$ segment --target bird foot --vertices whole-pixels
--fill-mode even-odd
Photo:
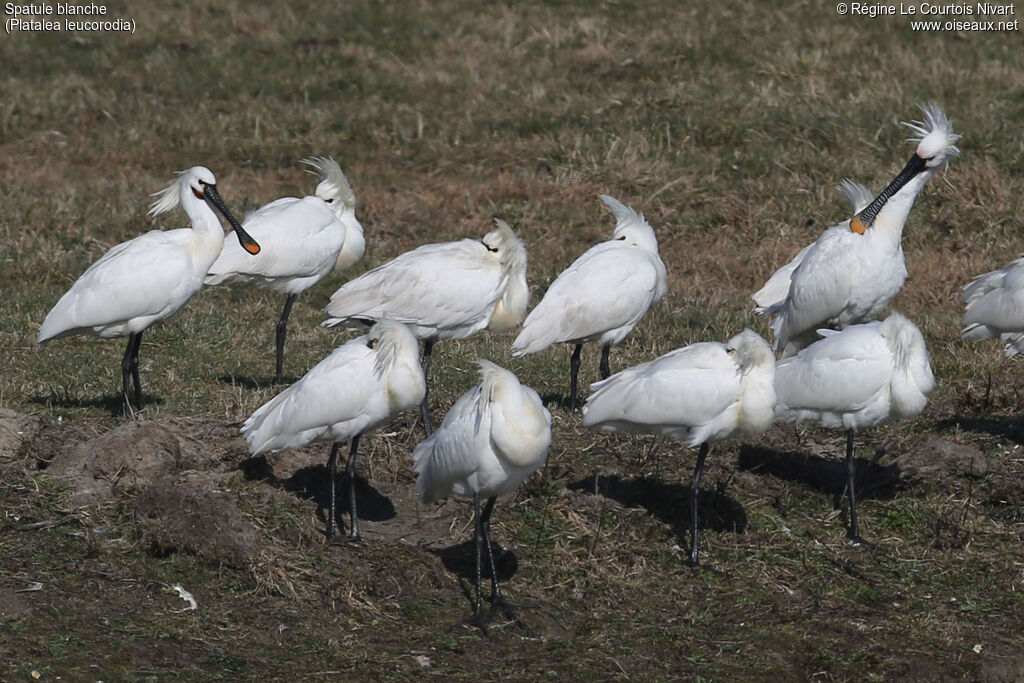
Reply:
[[[516,610],[525,605],[508,601],[500,596],[494,597],[490,599],[491,605],[490,614],[493,615],[498,612],[502,613],[509,620],[519,621],[517,617]]]
[[[473,615],[455,625],[469,626],[479,628],[483,635],[485,636],[489,635],[488,626],[489,618],[484,615],[482,608],[479,605]]]
[[[850,535],[848,538],[848,545],[856,547],[860,547],[871,550],[879,550],[880,546],[872,542],[867,541],[859,535]]]
[[[336,535],[329,538],[328,541],[328,545],[337,546],[350,547],[354,546],[361,547],[365,547],[368,543],[358,534],[341,536]]]
[[[691,569],[694,575],[702,573],[711,574],[718,577],[728,577],[727,573],[705,564],[693,563],[688,561],[687,564]]]

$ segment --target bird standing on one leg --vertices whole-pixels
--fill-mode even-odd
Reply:
[[[849,520],[848,536],[853,542],[862,543],[856,510],[853,447],[854,430],[881,425],[902,418],[920,415],[935,384],[923,336],[914,324],[899,313],[892,313],[886,320],[848,326],[841,331],[818,330],[825,337],[803,349],[798,354],[777,361],[775,379],[777,399],[776,414],[779,419],[797,423],[809,419],[819,421],[826,426],[846,429],[846,459]]]
[[[452,494],[472,496],[474,501],[476,576],[476,598],[474,615],[466,622],[485,630],[487,621],[482,610],[481,583],[482,552],[486,549],[492,580],[491,607],[501,609],[509,619],[514,616],[513,605],[504,600],[499,589],[490,534],[490,519],[496,497],[513,491],[545,462],[551,439],[551,416],[534,390],[521,384],[513,373],[487,361],[479,360],[481,382],[460,397],[437,430],[414,450],[414,469],[418,474],[417,487],[422,502],[431,503]],[[487,500],[482,512],[480,500]]]
[[[350,442],[350,453],[347,466],[350,514],[350,540],[360,540],[355,492],[355,466],[359,439],[394,419],[398,414],[419,404],[425,391],[425,382],[419,362],[417,341],[407,327],[394,321],[382,320],[374,325],[367,335],[351,340],[339,347],[296,382],[254,412],[243,425],[242,430],[252,455],[299,447],[315,441],[331,441],[332,446],[328,462],[329,490],[326,536],[332,538],[335,518],[335,485],[336,461],[340,444]]]
[[[297,296],[324,278],[335,269],[345,270],[361,258],[365,248],[362,226],[355,216],[356,201],[355,194],[337,162],[330,157],[315,157],[304,160],[321,179],[314,194],[303,198],[287,197],[275,200],[247,216],[242,226],[264,246],[264,251],[255,258],[249,257],[232,242],[226,242],[220,255],[210,268],[205,282],[208,286],[229,282],[243,282],[286,294],[286,299],[276,330],[276,354],[275,383],[283,382],[283,358],[288,318]]]
[[[522,330],[511,345],[515,357],[538,352],[555,343],[566,342],[575,345],[570,365],[569,409],[575,411],[581,350],[584,343],[594,341],[602,348],[600,368],[602,380],[611,375],[608,360],[610,347],[622,341],[644,316],[667,292],[667,270],[659,255],[657,237],[643,216],[610,196],[602,195],[601,200],[612,210],[617,222],[611,239],[591,247],[554,280],[541,300],[526,318]]]
[[[953,132],[952,123],[936,105],[922,107],[926,120],[907,124],[918,135],[916,151],[904,168],[880,194],[849,220],[828,229],[810,246],[771,278],[767,286],[754,295],[758,311],[771,317],[776,349],[788,357],[816,339],[816,330],[821,327],[842,327],[871,320],[880,314],[903,286],[907,273],[901,242],[902,231],[915,199],[933,175],[960,152],[955,143],[961,136]],[[787,269],[790,273],[788,288],[779,286],[780,281],[784,284]],[[784,299],[776,299],[784,291]]]
[[[251,256],[260,252],[260,246],[246,232],[226,207],[218,192],[214,175],[205,167],[197,166],[181,173],[171,185],[157,193],[149,213],[156,216],[181,206],[191,221],[191,227],[167,231],[154,230],[112,247],[83,273],[48,313],[38,332],[37,343],[78,333],[105,338],[128,335],[127,347],[122,362],[122,392],[126,415],[141,410],[143,405],[138,360],[142,334],[151,325],[170,316],[182,308],[202,284],[224,241],[224,231],[213,209],[217,209],[230,224],[245,252]]]
[[[710,443],[726,438],[738,430],[751,434],[761,433],[772,424],[776,400],[774,387],[775,361],[771,348],[759,335],[748,329],[724,343],[702,342],[677,349],[652,361],[629,368],[591,386],[593,393],[583,406],[583,424],[587,428],[603,432],[649,433],[701,447],[690,485],[691,566],[699,565],[699,522],[697,506],[700,482]]]
[[[422,246],[403,254],[347,283],[334,293],[326,309],[327,318],[323,325],[328,328],[340,324],[359,329],[385,317],[405,323],[419,339],[424,340],[423,371],[428,380],[433,344],[439,340],[465,338],[485,328],[498,332],[512,328],[523,320],[529,296],[526,280],[527,255],[523,244],[504,221],[495,218],[496,228],[479,240],[471,239]],[[425,431],[429,437],[431,431],[428,396],[424,394],[422,408]]]

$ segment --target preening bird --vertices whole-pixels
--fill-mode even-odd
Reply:
[[[418,359],[418,342],[404,324],[384,319],[372,326],[368,334],[349,341],[336,349],[295,383],[258,409],[243,424],[242,431],[252,455],[300,447],[315,441],[331,441],[332,445],[328,461],[329,489],[329,508],[326,527],[327,538],[332,537],[335,518],[335,480],[337,455],[341,443],[350,442],[350,453],[346,469],[349,487],[350,524],[349,537],[356,541],[360,538],[355,492],[355,466],[359,440],[421,402],[425,390],[425,381]]]
[[[584,342],[595,342],[603,348],[600,364],[601,379],[610,376],[609,347],[622,341],[652,306],[660,301],[667,291],[667,270],[659,255],[657,239],[653,230],[641,214],[610,196],[601,195],[602,200],[614,214],[617,222],[611,239],[591,247],[554,280],[542,299],[526,318],[521,331],[512,344],[512,352],[516,357],[541,351],[554,343],[567,342],[575,345],[570,364],[570,409],[575,409],[581,352]]]
[[[122,361],[122,390],[126,414],[131,413],[130,377],[135,410],[141,410],[143,404],[138,364],[142,333],[152,324],[177,312],[202,285],[208,269],[220,252],[225,233],[213,209],[217,208],[233,228],[241,245],[248,254],[257,254],[261,249],[229,211],[218,193],[214,174],[205,167],[197,166],[180,173],[171,185],[156,194],[149,213],[156,216],[181,206],[191,221],[191,227],[167,231],[154,230],[114,246],[86,270],[48,313],[39,330],[37,343],[78,333],[102,337],[128,336],[127,348]]]
[[[980,275],[963,288],[963,298],[966,306],[961,337],[966,340],[979,340],[999,337],[1004,344],[1005,357],[1010,358],[1024,350],[1024,259],[1017,259],[1002,269]]]
[[[515,327],[523,320],[529,295],[526,279],[527,255],[522,242],[504,221],[495,218],[496,228],[479,240],[471,239],[422,246],[405,253],[345,284],[334,293],[326,309],[325,328],[339,325],[359,329],[385,317],[407,324],[418,339],[424,340],[423,373],[428,378],[433,344],[439,340],[464,338],[486,328],[499,332]],[[422,406],[425,431],[429,437],[431,427],[427,393]]]
[[[677,349],[652,361],[629,368],[591,386],[594,391],[583,406],[583,424],[587,428],[603,432],[649,433],[684,442],[690,447],[701,446],[690,484],[691,564],[697,567],[699,546],[697,502],[702,472],[711,443],[726,438],[738,430],[750,434],[759,434],[772,425],[776,400],[774,387],[775,361],[771,346],[748,328],[725,343],[701,342]]]
[[[512,605],[504,600],[499,589],[491,542],[489,521],[497,496],[512,492],[545,462],[551,439],[551,416],[534,390],[521,384],[513,373],[487,361],[479,360],[480,383],[461,396],[448,413],[439,428],[416,448],[413,455],[418,476],[417,487],[422,502],[431,503],[453,494],[473,497],[474,505],[476,568],[476,609],[468,623],[485,628],[481,594],[481,554],[485,545],[492,576],[492,606],[503,610],[510,619],[515,614]],[[487,502],[481,512],[481,499]]]
[[[776,415],[781,420],[798,423],[807,420],[815,420],[827,427],[846,429],[847,492],[850,506],[848,536],[855,542],[861,542],[856,508],[853,442],[855,430],[884,424],[898,419],[914,417],[921,413],[934,386],[934,380],[924,339],[917,327],[901,314],[893,312],[886,320],[848,326],[841,331],[818,330],[824,337],[791,356],[777,362],[774,387],[777,395]]]
[[[789,292],[793,271],[799,266],[808,252],[815,246],[816,242],[812,242],[801,250],[790,262],[776,271],[769,279],[761,289],[752,296],[756,305],[754,310],[758,314],[774,314],[773,307],[777,309],[785,300]],[[846,201],[852,214],[857,214],[869,205],[874,197],[870,190],[864,186],[849,179],[845,179],[835,188]]]
[[[298,295],[324,278],[334,269],[345,270],[362,257],[365,247],[362,227],[355,215],[356,201],[355,194],[337,162],[331,157],[313,157],[304,161],[321,180],[314,194],[303,198],[287,197],[275,200],[252,213],[244,220],[243,227],[265,247],[255,259],[233,242],[225,242],[222,252],[210,268],[205,281],[208,286],[228,282],[242,282],[285,294],[286,299],[276,330],[276,383],[283,382],[283,355],[289,315]]]
[[[768,285],[754,296],[760,310],[772,317],[771,325],[775,338],[775,348],[787,357],[815,339],[817,328],[825,326],[842,328],[848,325],[868,321],[879,315],[903,286],[907,273],[901,242],[902,230],[916,197],[931,177],[959,153],[956,142],[961,136],[953,132],[952,123],[936,105],[922,106],[925,120],[906,124],[916,135],[917,149],[906,166],[879,195],[850,219],[828,229],[793,261],[771,278]],[[787,268],[790,272],[789,286],[784,299],[774,299],[785,289],[777,284],[784,281]]]

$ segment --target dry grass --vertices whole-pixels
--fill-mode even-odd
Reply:
[[[877,553],[847,548],[832,495],[806,480],[739,467],[737,443],[717,448],[703,489],[715,518],[706,535],[707,561],[725,574],[690,574],[673,546],[686,544],[682,506],[693,455],[645,440],[595,437],[557,407],[551,464],[498,513],[494,524],[520,560],[509,590],[526,603],[527,630],[497,629],[482,651],[475,633],[444,630],[467,610],[442,550],[463,542],[469,508],[458,502],[434,512],[406,505],[427,536],[354,550],[321,547],[312,503],[237,473],[229,484],[268,543],[266,561],[249,572],[212,567],[186,554],[161,557],[64,533],[108,524],[130,535],[132,494],[102,509],[68,510],[65,495],[24,460],[8,460],[0,490],[0,591],[46,577],[44,607],[1,625],[0,677],[17,678],[33,668],[66,678],[90,675],[89,663],[106,660],[105,679],[291,677],[333,670],[381,678],[509,676],[591,678],[1009,680],[1020,667],[1020,544],[1019,367],[1001,362],[997,345],[959,342],[959,286],[1019,255],[1024,173],[1022,54],[1016,33],[911,33],[905,18],[838,17],[831,4],[647,3],[477,5],[459,2],[246,3],[229,1],[107,7],[137,20],[137,35],[9,35],[0,45],[5,71],[0,80],[0,288],[0,407],[63,420],[84,435],[114,427],[121,342],[73,338],[35,347],[37,326],[62,292],[111,245],[149,229],[177,227],[182,218],[147,219],[147,195],[166,185],[172,171],[202,163],[214,170],[227,203],[237,214],[313,186],[296,161],[315,153],[338,157],[357,191],[369,249],[357,272],[419,244],[484,233],[493,214],[505,218],[527,242],[534,300],[564,266],[613,227],[596,195],[609,193],[642,210],[655,227],[670,274],[670,294],[611,357],[614,370],[697,340],[727,338],[746,325],[766,333],[748,298],[772,271],[846,211],[833,186],[846,176],[880,189],[911,154],[899,121],[917,117],[916,102],[939,102],[963,134],[963,155],[920,196],[903,237],[911,278],[894,304],[925,332],[939,384],[922,419],[867,435],[858,453],[883,465],[934,436],[979,446],[992,466],[978,482],[954,476],[863,503],[864,526],[885,548]],[[234,423],[269,397],[278,298],[239,287],[201,291],[185,309],[147,333],[141,350],[148,419],[167,421],[180,415]],[[512,360],[507,336],[486,336],[438,345],[432,397],[438,415],[474,381],[473,358],[491,357],[557,403],[567,384],[567,350]],[[285,372],[296,378],[342,340],[319,326],[321,307],[344,277],[335,275],[302,296],[292,315]],[[408,454],[419,435],[408,420],[368,445],[368,481],[397,502],[409,496]],[[763,441],[775,450],[836,459],[842,447],[835,433],[778,428]],[[160,583],[200,586],[205,608],[199,615],[168,615]],[[10,518],[76,520],[28,533]],[[594,378],[598,359],[587,353],[583,376]],[[614,487],[592,495],[595,473]]]

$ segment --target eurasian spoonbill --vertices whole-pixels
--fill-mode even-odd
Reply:
[[[1024,259],[1017,259],[1000,270],[980,275],[963,288],[963,297],[966,307],[963,324],[962,337],[966,340],[978,340],[999,337],[1004,344],[1005,357],[1010,358],[1024,350]]]
[[[355,215],[356,200],[354,192],[338,163],[331,157],[313,157],[304,161],[321,180],[314,194],[303,198],[287,197],[278,199],[262,207],[246,217],[243,227],[264,246],[264,251],[254,259],[233,242],[225,242],[221,254],[210,268],[205,283],[210,286],[232,281],[250,283],[258,287],[286,294],[286,300],[276,330],[276,366],[275,383],[283,382],[283,355],[289,315],[297,296],[324,278],[334,269],[344,270],[362,258],[365,246],[362,227]]]
[[[260,248],[229,211],[218,193],[214,174],[205,167],[196,166],[178,174],[178,179],[157,194],[148,214],[156,216],[181,206],[191,221],[191,227],[166,231],[154,230],[112,247],[83,273],[48,313],[38,332],[37,343],[69,335],[82,334],[104,337],[128,336],[127,348],[122,361],[122,390],[126,414],[131,412],[129,377],[134,391],[134,409],[142,410],[142,397],[138,361],[142,334],[151,325],[177,312],[202,285],[208,269],[220,252],[224,239],[223,229],[212,207],[217,208],[233,228],[241,245],[249,255],[259,254]]]
[[[607,379],[610,374],[608,358],[610,347],[622,341],[652,306],[662,299],[667,290],[667,270],[658,253],[658,242],[653,230],[641,214],[610,196],[601,195],[602,200],[614,214],[616,222],[612,238],[588,249],[552,282],[545,295],[526,318],[521,331],[512,344],[513,355],[517,357],[541,351],[554,343],[567,342],[575,345],[570,364],[570,411],[576,408],[578,376],[582,347],[585,342],[596,342],[602,349],[600,365],[601,379]]]
[[[774,386],[775,358],[769,343],[747,328],[726,343],[700,342],[670,352],[652,361],[629,368],[591,386],[594,391],[583,406],[583,424],[587,428],[603,432],[649,433],[684,442],[690,447],[701,446],[690,484],[691,565],[697,566],[699,545],[697,504],[702,472],[711,443],[728,437],[738,430],[751,434],[761,433],[772,424],[776,399]]]
[[[762,289],[755,297],[759,309],[771,317],[776,349],[788,357],[816,339],[816,329],[823,326],[838,327],[869,321],[881,313],[903,286],[907,273],[901,242],[902,231],[916,197],[931,177],[960,152],[955,143],[961,136],[953,132],[952,123],[936,105],[922,106],[925,120],[905,124],[916,133],[917,149],[905,167],[877,197],[850,219],[828,229],[799,257],[799,265],[787,264],[782,270],[791,269],[790,283],[784,299],[772,301],[766,294],[782,292],[780,287]],[[778,274],[772,280],[785,278]]]
[[[850,509],[848,535],[853,542],[861,543],[855,500],[855,466],[853,456],[854,430],[920,415],[935,384],[924,339],[917,327],[901,314],[893,312],[886,320],[848,326],[840,331],[822,329],[818,332],[825,337],[799,351],[796,355],[782,359],[776,364],[775,387],[777,396],[776,415],[781,420],[798,423],[805,420],[815,420],[827,427],[837,427],[846,429],[847,489]]]
[[[425,392],[425,381],[418,359],[418,343],[411,331],[401,323],[383,319],[371,327],[368,334],[351,340],[340,346],[296,382],[258,409],[246,420],[241,430],[253,455],[290,448],[297,448],[316,441],[331,441],[332,445],[328,461],[329,501],[326,536],[332,538],[335,518],[335,490],[336,462],[340,444],[350,441],[350,453],[346,469],[349,487],[350,540],[360,539],[355,491],[355,466],[359,440],[420,402]]]
[[[495,218],[496,228],[479,240],[469,238],[453,242],[424,245],[405,253],[345,284],[334,293],[326,309],[325,328],[341,324],[358,330],[386,316],[408,325],[418,339],[424,339],[423,372],[428,379],[433,344],[439,340],[464,338],[485,328],[498,332],[515,327],[523,320],[529,295],[526,279],[527,255],[522,242],[504,221]],[[428,393],[423,396],[422,411],[425,431],[429,437],[431,429],[428,401]]]
[[[488,361],[479,360],[480,383],[461,396],[448,413],[437,431],[417,446],[414,452],[414,469],[418,474],[417,487],[422,502],[431,503],[453,494],[473,497],[474,506],[476,570],[476,604],[474,613],[467,623],[486,629],[481,598],[481,553],[485,544],[492,577],[491,606],[501,608],[507,617],[514,617],[513,606],[504,600],[499,589],[490,535],[490,518],[497,496],[512,492],[545,462],[551,439],[551,416],[534,390],[521,384],[514,374]],[[481,499],[487,499],[482,512]]]

